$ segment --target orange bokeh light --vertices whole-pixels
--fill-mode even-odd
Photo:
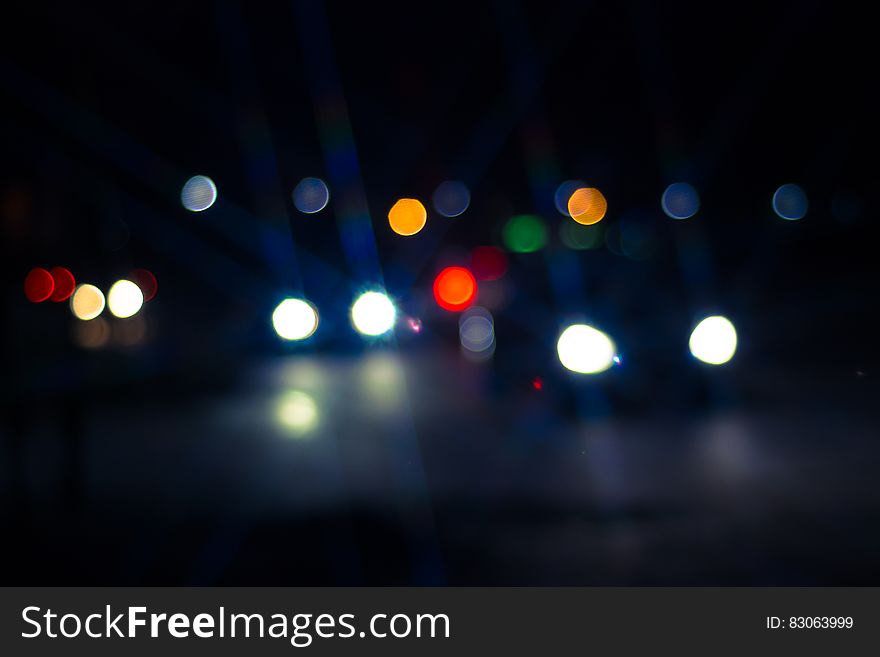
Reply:
[[[416,199],[404,198],[398,200],[393,206],[388,214],[389,223],[393,231],[399,235],[408,236],[414,235],[420,231],[425,225],[427,217],[427,213],[424,205]]]
[[[440,272],[435,279],[433,289],[435,300],[440,307],[449,311],[456,312],[464,310],[474,302],[477,292],[477,283],[475,277],[468,269],[461,267],[448,267]]]
[[[603,194],[597,188],[579,188],[573,192],[568,202],[568,209],[571,216],[576,222],[585,225],[590,225],[600,222],[607,212],[607,202]]]

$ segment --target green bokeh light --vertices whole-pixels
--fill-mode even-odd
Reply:
[[[601,247],[604,241],[603,230],[603,226],[599,223],[588,225],[584,225],[571,221],[566,221],[561,225],[560,232],[560,238],[564,245],[569,248],[575,250],[587,250]]]
[[[503,240],[509,251],[520,253],[528,253],[538,251],[546,245],[547,239],[547,232],[542,219],[533,215],[517,215],[508,220],[503,229]]]

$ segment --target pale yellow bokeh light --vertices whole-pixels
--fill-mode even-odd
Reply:
[[[692,355],[704,363],[715,365],[721,365],[731,360],[735,353],[737,346],[737,335],[733,324],[726,318],[722,316],[711,316],[702,320],[694,329],[690,337],[689,346]]]
[[[110,289],[107,296],[107,305],[110,311],[115,317],[122,318],[126,318],[131,317],[137,313],[143,305],[144,300],[143,293],[140,287],[132,281],[126,280],[118,280]]]
[[[386,333],[392,329],[396,320],[396,308],[386,294],[379,292],[373,291],[362,294],[354,303],[351,310],[351,317],[353,325],[359,333],[369,336],[378,336]]]
[[[272,315],[273,326],[279,337],[289,341],[303,340],[313,335],[318,326],[318,314],[314,307],[305,300],[293,298],[287,298],[278,305]]]
[[[75,290],[70,300],[70,308],[75,317],[81,320],[87,321],[97,318],[103,311],[105,307],[105,298],[100,289],[93,285],[89,284],[80,284]]]
[[[616,354],[616,346],[608,335],[590,326],[583,324],[575,324],[566,328],[560,336],[557,345],[558,356],[563,366],[572,371],[584,374],[595,374],[605,371],[613,365]]]
[[[295,390],[286,392],[280,399],[276,408],[276,417],[280,425],[291,435],[298,438],[304,437],[316,429],[319,423],[319,410],[314,398],[305,392]]]

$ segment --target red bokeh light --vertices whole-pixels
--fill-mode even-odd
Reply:
[[[157,280],[153,273],[146,269],[136,269],[131,272],[131,278],[140,288],[143,294],[145,303],[154,298],[157,292],[158,286]]]
[[[448,267],[440,272],[435,279],[433,287],[434,296],[438,305],[448,311],[457,312],[465,309],[472,304],[476,297],[477,291],[477,285],[475,277],[468,269],[461,267]]]
[[[532,388],[536,391],[541,391],[544,385],[541,377],[536,377],[531,381]]]
[[[475,248],[471,255],[471,261],[472,267],[475,277],[479,280],[496,280],[501,278],[507,271],[507,257],[503,250],[499,248],[491,246],[483,246]]]
[[[24,292],[29,301],[36,303],[42,302],[50,298],[54,289],[54,281],[52,276],[46,269],[40,268],[34,268],[28,274],[24,283]]]
[[[73,274],[67,269],[61,266],[57,266],[50,270],[50,274],[54,282],[54,288],[50,297],[51,301],[56,302],[62,302],[68,300],[74,291],[76,283]]]

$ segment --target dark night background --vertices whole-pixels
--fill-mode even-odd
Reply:
[[[230,0],[213,3],[7,3],[0,12],[0,211],[4,267],[0,479],[4,584],[880,584],[880,455],[877,402],[876,79],[876,34],[861,5],[830,2],[743,3],[559,2],[414,3],[338,2],[249,3]],[[465,264],[476,245],[502,245],[501,228],[511,215],[543,216],[551,239],[540,253],[509,254],[509,271],[491,287],[497,347],[490,363],[470,363],[459,354],[457,317],[434,306],[432,278],[446,264]],[[138,344],[119,344],[121,320],[110,321],[115,337],[101,349],[83,349],[68,304],[28,303],[21,288],[28,270],[57,264],[103,289],[138,266],[156,273],[159,294],[140,311],[146,334]],[[586,180],[609,199],[603,248],[574,252],[561,243],[553,192],[566,179]],[[579,376],[561,368],[554,345],[562,326],[585,318],[615,337],[623,363],[600,376]],[[418,336],[399,327],[392,339],[368,342],[351,330],[350,301],[368,285],[382,285],[425,328]],[[722,368],[703,365],[688,354],[687,337],[698,318],[717,312],[731,318],[740,337],[736,357]],[[272,331],[271,311],[285,295],[306,295],[319,309],[322,324],[308,343],[282,343]],[[317,402],[319,426],[305,438],[286,436],[274,413],[278,397],[295,388]],[[395,199],[412,195],[429,205],[427,228],[409,239],[392,233],[385,216]],[[431,211],[430,194],[443,179],[464,180],[473,195],[468,212],[451,220]],[[683,179],[700,191],[701,209],[691,220],[673,221],[659,207],[665,186]],[[206,213],[188,213],[180,204],[181,185],[196,173],[216,181],[220,198]],[[331,203],[315,216],[297,212],[290,191],[306,175],[327,180]],[[806,190],[810,210],[801,221],[783,221],[770,207],[774,190],[792,181]],[[344,247],[347,232],[372,226],[376,255],[354,261]]]

